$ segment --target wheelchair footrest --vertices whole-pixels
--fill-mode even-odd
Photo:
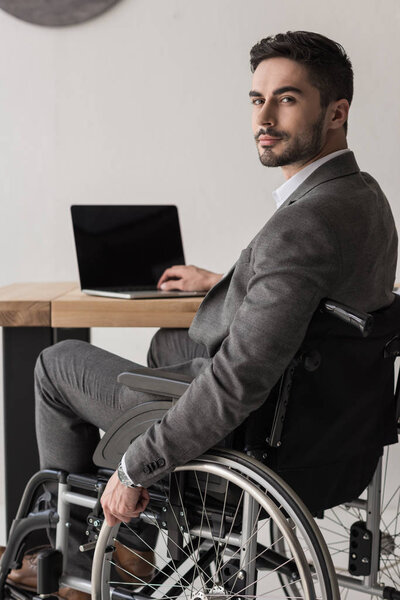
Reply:
[[[38,595],[47,595],[56,593],[59,588],[59,581],[62,574],[63,562],[63,557],[61,552],[53,549],[48,549],[39,553],[37,560],[37,587]]]

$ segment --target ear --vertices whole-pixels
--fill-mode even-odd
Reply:
[[[349,103],[347,99],[343,99],[333,102],[328,110],[329,119],[328,124],[328,129],[338,129],[344,125],[347,120],[349,111]]]

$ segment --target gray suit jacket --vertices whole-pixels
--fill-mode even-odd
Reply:
[[[198,456],[217,443],[246,419],[248,415],[262,405],[301,344],[311,319],[321,300],[328,297],[361,310],[372,311],[391,304],[397,257],[397,235],[389,204],[378,184],[369,174],[360,172],[353,153],[346,153],[328,161],[311,174],[286,201],[242,252],[237,262],[227,274],[206,296],[189,330],[190,337],[207,347],[211,359],[203,359],[203,368],[182,397],[160,422],[131,444],[126,456],[127,468],[133,480],[149,486],[173,468]],[[147,466],[150,462],[160,466],[150,473]]]

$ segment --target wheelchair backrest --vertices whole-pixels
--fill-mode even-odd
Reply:
[[[368,336],[364,337],[354,328],[333,318],[328,314],[317,311],[309,325],[304,341],[288,367],[262,407],[251,415],[236,436],[234,445],[264,461],[289,482],[314,512],[353,498],[368,484],[384,445],[397,442],[396,409],[399,387],[394,394],[394,361],[400,350],[400,298],[396,295],[391,306],[372,313],[373,325]],[[277,423],[278,412],[278,436],[273,428]],[[285,403],[283,414],[278,409]]]

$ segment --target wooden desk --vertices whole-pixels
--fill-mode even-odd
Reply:
[[[4,407],[5,484],[7,532],[16,510],[27,480],[39,467],[34,426],[34,406],[33,373],[37,357],[43,349],[57,342],[67,339],[90,341],[90,327],[189,327],[192,320],[203,298],[170,298],[142,300],[124,300],[95,297],[83,295],[75,282],[60,283],[19,283],[0,288],[0,324],[3,328]]]
[[[82,293],[78,287],[54,299],[51,304],[51,318],[52,326],[56,328],[99,327],[162,327],[185,328],[189,327],[197,310],[203,298],[171,298],[136,300],[126,300],[89,296]]]

